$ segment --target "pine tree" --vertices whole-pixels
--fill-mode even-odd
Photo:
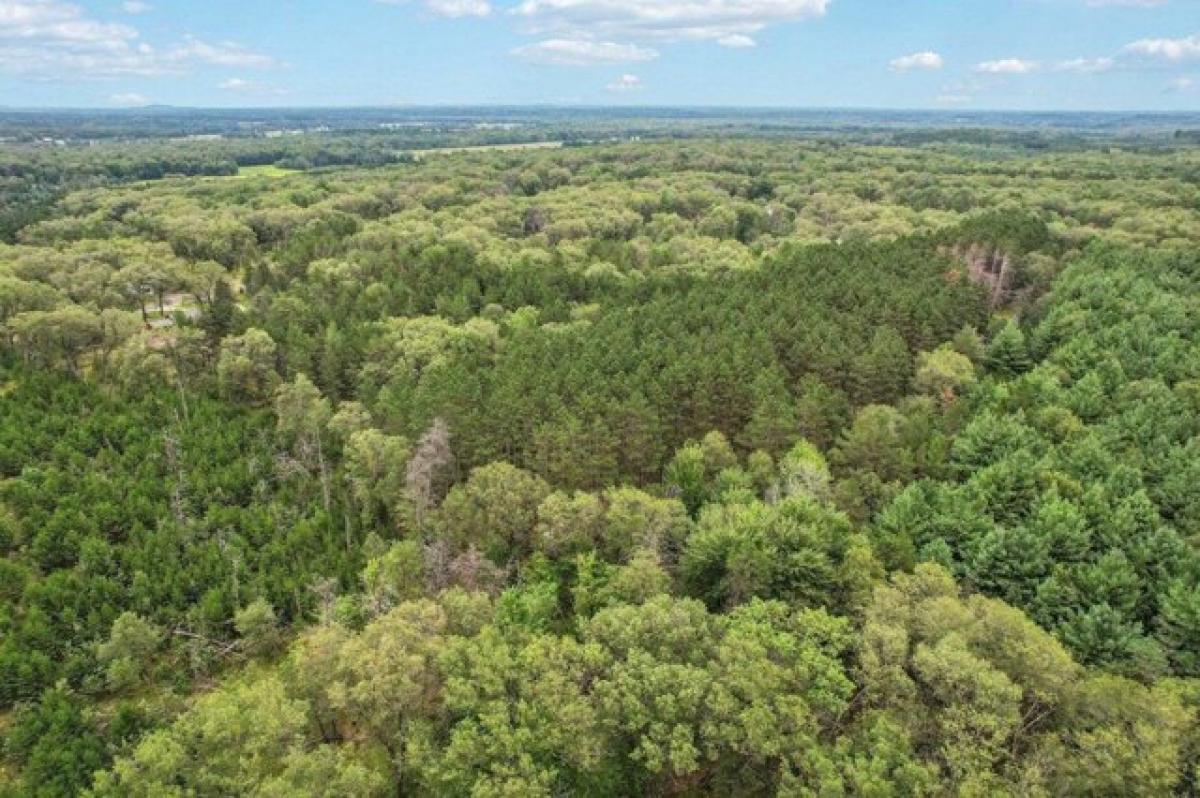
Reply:
[[[213,293],[213,299],[207,312],[201,320],[201,325],[209,335],[212,341],[218,342],[230,333],[234,327],[237,308],[232,291],[227,281],[222,279],[218,281]]]
[[[1024,335],[1016,323],[1009,321],[989,344],[985,357],[985,365],[991,373],[1004,377],[1014,377],[1030,369],[1030,357]]]
[[[794,404],[780,373],[772,368],[759,373],[752,388],[755,405],[752,415],[742,434],[742,442],[748,449],[762,449],[774,455],[782,453],[797,436],[797,420]]]
[[[912,373],[912,357],[904,340],[891,326],[883,326],[876,330],[868,348],[854,359],[851,370],[851,376],[854,392],[853,401],[859,405],[890,403],[903,396],[910,382]]]

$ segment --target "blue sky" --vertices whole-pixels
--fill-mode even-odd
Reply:
[[[328,0],[87,0],[0,0],[0,106],[115,107],[159,103],[196,106],[353,105],[492,103],[751,105],[826,107],[1137,110],[1200,110],[1200,0]]]

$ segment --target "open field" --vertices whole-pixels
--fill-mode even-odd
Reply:
[[[288,176],[297,173],[298,170],[284,168],[274,165],[269,165],[244,166],[240,167],[237,174],[233,177],[244,179],[257,178],[261,177],[266,178],[279,178]]]

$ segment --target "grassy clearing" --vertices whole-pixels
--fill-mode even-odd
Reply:
[[[246,166],[240,167],[238,172],[234,177],[241,179],[245,179],[257,177],[275,178],[279,178],[294,174],[299,170],[283,168],[275,165],[261,165],[257,166]]]

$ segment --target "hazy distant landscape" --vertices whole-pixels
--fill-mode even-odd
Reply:
[[[850,132],[879,135],[881,131],[910,129],[991,129],[1053,132],[1058,134],[1171,135],[1178,131],[1196,131],[1200,123],[1200,112],[1026,112],[971,110],[896,110],[700,107],[463,106],[455,107],[200,109],[154,106],[121,110],[20,109],[0,107],[0,134],[18,142],[43,136],[73,141],[110,138],[166,138],[192,135],[259,136],[278,131],[408,133],[415,131],[477,131],[479,135],[534,134],[555,129],[582,135],[607,130],[676,136],[693,132],[725,130],[771,134]]]

